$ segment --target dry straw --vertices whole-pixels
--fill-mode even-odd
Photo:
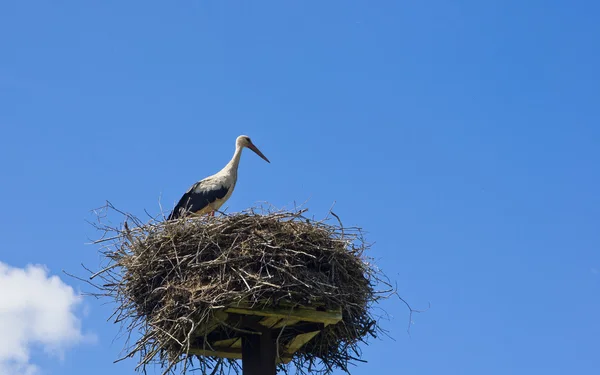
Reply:
[[[191,355],[190,349],[204,342],[199,329],[215,319],[215,313],[225,307],[242,301],[257,308],[273,308],[281,304],[307,306],[317,305],[329,309],[342,307],[342,322],[328,327],[296,352],[288,365],[279,364],[279,370],[288,373],[308,373],[331,374],[336,368],[349,373],[349,365],[360,360],[360,345],[382,332],[372,312],[373,304],[393,293],[384,277],[363,252],[369,248],[359,228],[345,228],[333,212],[327,219],[319,221],[303,216],[307,210],[280,211],[258,208],[239,213],[166,222],[152,219],[146,223],[115,209],[110,203],[106,208],[125,216],[118,226],[107,224],[102,220],[94,224],[104,235],[96,243],[101,244],[102,269],[91,276],[93,285],[99,289],[93,295],[108,299],[116,305],[111,320],[121,324],[127,337],[126,352],[122,359],[139,356],[138,369],[145,371],[147,364],[158,363],[165,374],[174,371],[184,373],[192,367],[206,374],[221,374],[240,370],[239,363],[232,359]],[[223,322],[222,331],[240,330]],[[388,290],[377,291],[381,287]]]

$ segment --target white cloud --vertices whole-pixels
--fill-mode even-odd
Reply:
[[[81,330],[80,320],[75,314],[75,309],[81,302],[81,297],[76,294],[73,289],[56,276],[49,276],[44,266],[30,265],[23,269],[19,268],[14,268],[0,262],[0,375],[34,375],[39,373],[39,369],[31,360],[31,353],[32,347],[43,349],[44,353],[62,358],[65,349],[86,339]]]

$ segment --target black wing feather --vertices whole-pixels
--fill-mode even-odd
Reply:
[[[168,220],[176,219],[189,212],[196,212],[206,207],[207,205],[225,197],[229,189],[222,185],[217,189],[208,190],[196,189],[202,184],[202,180],[192,186],[182,197],[168,218]]]

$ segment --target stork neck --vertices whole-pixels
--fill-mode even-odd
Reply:
[[[237,145],[233,156],[229,163],[227,164],[226,168],[231,169],[235,172],[237,172],[237,171],[241,156],[243,147],[238,146]]]

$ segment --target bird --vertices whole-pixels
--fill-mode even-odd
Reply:
[[[238,168],[243,148],[248,148],[270,164],[269,159],[256,147],[248,136],[242,134],[236,138],[235,151],[232,158],[220,171],[193,184],[181,198],[169,216],[167,220],[177,219],[189,214],[214,216],[214,212],[218,210],[231,196],[237,181],[237,176]]]

